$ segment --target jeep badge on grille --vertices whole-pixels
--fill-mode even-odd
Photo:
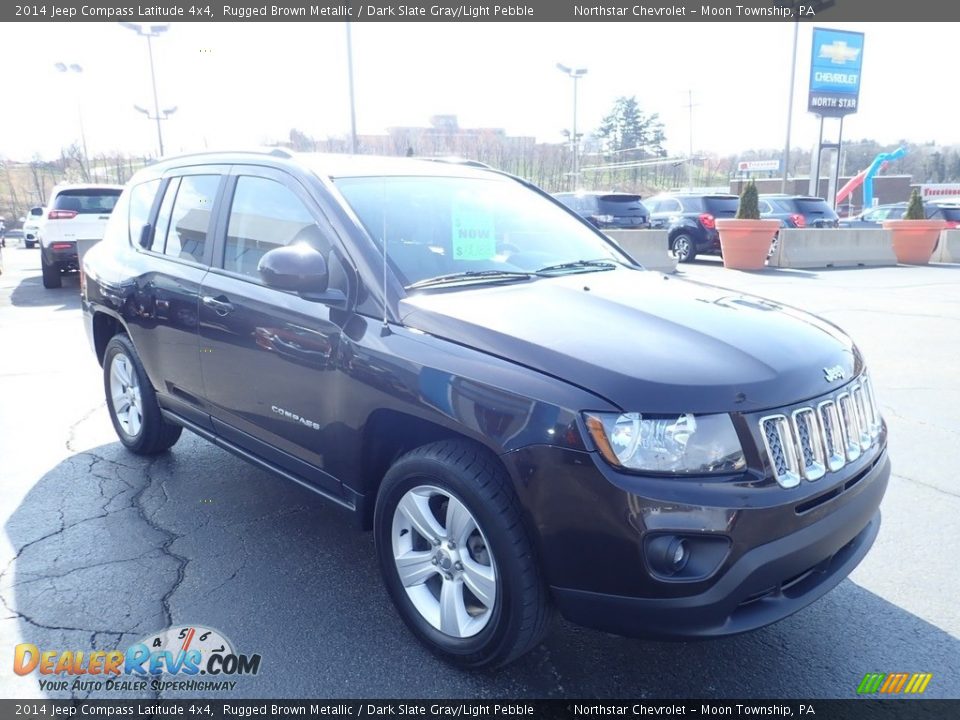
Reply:
[[[825,378],[827,382],[835,382],[844,379],[845,375],[843,368],[839,365],[834,366],[823,369]]]

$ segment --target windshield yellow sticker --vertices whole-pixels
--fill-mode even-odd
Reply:
[[[487,213],[475,208],[453,206],[452,238],[453,258],[459,260],[490,260],[496,255],[496,244],[493,221],[492,217]]]

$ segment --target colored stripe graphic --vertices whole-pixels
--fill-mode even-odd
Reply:
[[[871,694],[877,692],[882,682],[885,678],[887,674],[871,673],[867,673],[864,677],[857,689],[857,694]]]
[[[907,694],[922,694],[932,679],[932,673],[866,673],[856,690],[857,694],[871,694],[875,693],[892,694],[902,693]]]

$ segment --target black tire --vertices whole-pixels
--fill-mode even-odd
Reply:
[[[692,261],[696,256],[693,239],[685,233],[679,233],[670,241],[670,250],[677,258],[679,263],[686,263]]]
[[[35,241],[25,241],[25,245],[27,249],[31,249],[35,247]]]
[[[62,285],[62,278],[60,270],[57,265],[49,265],[41,255],[42,280],[44,288],[51,289],[60,288]]]
[[[374,516],[374,532],[378,558],[386,587],[403,620],[417,637],[433,652],[451,663],[467,668],[498,667],[508,663],[534,648],[546,633],[552,612],[547,589],[537,560],[531,535],[523,520],[520,504],[507,474],[497,457],[481,446],[462,440],[448,440],[423,446],[400,457],[387,472],[379,490]],[[457,637],[442,632],[427,621],[414,605],[402,584],[393,554],[393,521],[398,503],[410,489],[425,485],[438,488],[459,500],[474,518],[491,556],[496,575],[496,598],[485,627],[472,637]]]
[[[128,336],[121,333],[111,338],[106,347],[103,363],[104,385],[107,407],[115,430],[120,440],[128,450],[139,455],[154,455],[165,451],[175,444],[181,435],[182,427],[168,422],[162,416],[155,392],[146,374],[134,347]],[[135,433],[128,433],[123,427],[117,415],[111,390],[111,372],[114,362],[114,358],[119,355],[123,355],[135,376],[140,394],[141,424]]]

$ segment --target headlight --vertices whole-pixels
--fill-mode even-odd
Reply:
[[[725,414],[698,416],[687,414],[668,418],[647,416],[637,413],[585,413],[585,421],[592,438],[607,461],[616,466],[634,470],[667,473],[699,474],[742,471],[746,465],[742,449],[729,415]]]

